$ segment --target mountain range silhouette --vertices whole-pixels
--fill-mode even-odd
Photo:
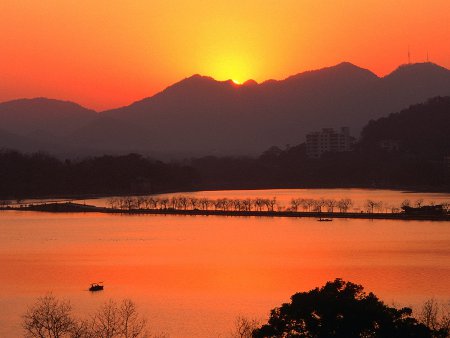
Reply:
[[[273,145],[299,144],[305,140],[306,133],[326,127],[349,126],[353,135],[358,136],[361,129],[369,120],[382,117],[432,97],[450,95],[450,70],[432,63],[422,63],[402,65],[387,76],[379,77],[369,70],[344,62],[332,67],[300,73],[282,80],[271,80],[260,83],[250,80],[239,86],[232,81],[217,81],[210,77],[194,75],[170,86],[161,92],[127,106],[102,112],[96,112],[74,103],[43,98],[23,99],[0,103],[0,147],[29,151],[42,150],[66,156],[93,155],[103,153],[119,153],[138,152],[162,158],[174,158],[209,155],[250,155],[259,153]]]

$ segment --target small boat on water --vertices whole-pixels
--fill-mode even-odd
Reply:
[[[317,220],[317,221],[322,222],[328,222],[333,220],[330,218],[320,218],[318,219]]]
[[[89,291],[94,292],[96,291],[100,291],[104,289],[104,286],[100,284],[102,283],[100,282],[98,283],[92,283],[89,289]]]

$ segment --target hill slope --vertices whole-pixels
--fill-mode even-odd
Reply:
[[[32,99],[21,99],[0,103],[0,114],[1,128],[10,132],[22,135],[38,132],[42,132],[60,136],[75,131],[86,123],[94,119],[97,115],[95,111],[87,109],[77,104],[72,102],[43,98],[34,98]]]
[[[450,97],[436,97],[422,104],[414,105],[397,113],[393,113],[386,117],[370,122],[363,128],[360,143],[363,151],[370,152],[372,151],[383,150],[383,142],[387,141],[394,146],[393,151],[398,151],[409,156],[432,157],[437,159],[450,154]]]
[[[348,63],[343,63],[336,66],[299,74],[280,81],[269,81],[259,84],[239,86],[230,81],[219,82],[207,77],[196,75],[169,87],[161,93],[128,106],[101,113],[113,118],[135,124],[145,129],[153,136],[152,149],[167,151],[180,151],[197,154],[240,154],[257,153],[273,145],[297,144],[303,141],[306,133],[324,127],[349,126],[355,136],[370,119],[381,117],[411,104],[422,102],[430,97],[441,95],[450,95],[450,71],[430,63],[403,66],[384,78],[379,78],[371,72]]]
[[[0,128],[6,132],[33,140],[47,150],[52,149],[51,144],[57,145],[59,149],[78,149],[79,153],[121,152],[136,151],[152,154],[175,154],[179,157],[207,155],[255,155],[273,145],[297,144],[303,142],[306,133],[325,127],[349,126],[353,135],[357,136],[362,127],[370,120],[385,116],[412,104],[423,102],[430,97],[450,95],[450,71],[432,63],[415,64],[402,66],[387,76],[380,78],[369,71],[348,63],[342,63],[336,66],[301,73],[279,81],[271,80],[258,84],[251,80],[240,86],[230,81],[217,81],[209,77],[195,75],[172,85],[160,93],[127,106],[98,114],[73,103],[44,99],[18,100],[0,104]]]

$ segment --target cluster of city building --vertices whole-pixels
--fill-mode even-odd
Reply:
[[[306,134],[306,153],[309,158],[317,159],[321,157],[324,153],[333,152],[340,152],[351,151],[354,142],[354,138],[350,136],[350,132],[349,127],[341,127],[340,130],[336,130],[333,128],[324,128],[320,131],[313,132]]]

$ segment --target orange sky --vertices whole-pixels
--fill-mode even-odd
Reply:
[[[85,106],[99,110],[121,106],[151,95],[184,78],[196,73],[211,76],[219,80],[234,79],[243,82],[251,77],[259,82],[270,78],[281,79],[299,72],[335,64],[345,60],[384,75],[407,61],[407,49],[410,44],[412,62],[424,61],[428,50],[431,60],[450,69],[450,0],[399,0],[391,1],[369,0],[239,0],[215,1],[191,0],[173,1],[167,0],[137,1],[99,0],[0,0],[0,101],[23,97],[42,96],[75,101]]]

